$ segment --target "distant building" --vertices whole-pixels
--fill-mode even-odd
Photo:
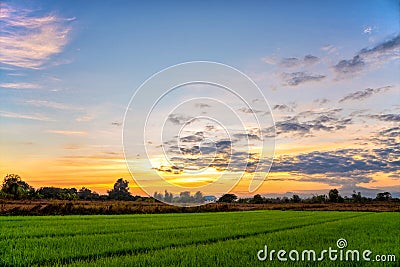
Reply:
[[[213,203],[217,201],[217,198],[215,196],[211,195],[206,195],[208,196],[204,196],[204,199],[205,203]]]

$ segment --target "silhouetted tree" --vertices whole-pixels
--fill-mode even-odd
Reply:
[[[202,193],[199,191],[197,191],[194,196],[194,199],[196,203],[202,203],[204,202],[204,198]]]
[[[328,194],[329,200],[331,202],[335,203],[339,202],[339,191],[336,189],[331,189]]]
[[[316,195],[318,196],[313,196],[311,200],[311,203],[324,203],[328,200],[327,199],[326,195]]]
[[[391,199],[392,197],[391,198],[391,193],[387,192],[382,192],[384,193],[378,193],[376,197],[376,200],[381,201],[387,201]]]
[[[179,202],[185,203],[189,203],[192,202],[193,197],[190,196],[190,192],[188,191],[183,191],[185,192],[180,192]]]
[[[233,194],[225,194],[219,198],[217,202],[221,202],[230,203],[234,202],[237,198],[237,196]]]
[[[257,204],[263,204],[264,202],[264,201],[261,195],[260,194],[256,194],[251,201],[252,203]]]
[[[78,192],[76,188],[67,188],[47,187],[43,187],[36,191],[39,198],[52,199],[69,200],[78,199]]]
[[[293,203],[297,203],[301,202],[301,197],[300,199],[299,195],[294,194],[291,199],[291,200]]]
[[[127,180],[123,180],[123,178],[119,178],[115,183],[113,189],[109,191],[108,192],[109,197],[110,199],[121,200],[129,200],[132,198],[129,192],[129,186],[128,188],[129,183]]]
[[[22,180],[20,176],[15,174],[9,174],[5,176],[2,186],[2,189],[1,189],[4,193],[9,195],[13,198],[16,199],[25,198],[30,196],[34,196],[35,192],[34,188],[29,185],[29,184]]]
[[[356,193],[355,189],[354,191],[353,189],[352,200],[354,202],[360,202],[362,201],[362,197],[360,192]]]
[[[173,194],[168,192],[169,191],[165,190],[164,201],[170,203],[172,203],[173,199]]]
[[[93,193],[91,189],[84,187],[82,187],[77,193],[79,199],[90,200],[99,199],[100,197],[98,193],[94,192]]]
[[[164,199],[163,195],[161,194],[163,193],[154,192],[153,197],[155,199],[158,201],[163,201]]]

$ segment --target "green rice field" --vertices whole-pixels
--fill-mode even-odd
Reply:
[[[241,212],[122,215],[110,215],[22,217],[0,217],[0,266],[7,266],[201,266],[400,266],[400,213],[387,213],[315,211],[247,211]],[[347,250],[358,250],[360,254],[360,261],[340,261],[337,241],[340,237],[347,241],[347,246],[342,249],[344,255]],[[338,250],[336,261],[331,261],[327,254],[318,262],[321,251],[330,248]],[[277,250],[271,259],[259,260],[257,255],[266,245],[268,249],[268,257],[271,250]],[[315,250],[317,259],[307,258],[301,260],[303,250]],[[298,261],[290,259],[288,255],[291,250],[296,250],[300,253]],[[285,250],[287,261],[281,261],[275,256],[279,250]],[[361,253],[365,250],[370,250],[369,261],[363,260]],[[376,254],[381,259],[386,259],[385,263],[377,261]],[[296,253],[291,254],[296,260]],[[263,250],[260,255],[265,255]]]

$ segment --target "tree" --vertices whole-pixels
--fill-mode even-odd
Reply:
[[[197,191],[194,196],[194,199],[196,203],[202,203],[204,202],[204,198],[202,192],[198,191]]]
[[[88,200],[99,199],[99,194],[95,192],[92,192],[92,190],[88,188],[84,187],[82,187],[77,193],[77,194],[80,200],[81,199]]]
[[[155,199],[159,201],[163,201],[164,199],[163,195],[161,194],[163,193],[154,192],[153,197]]]
[[[67,188],[47,187],[42,187],[37,191],[37,195],[42,198],[49,199],[72,200],[78,198],[78,192],[76,188]]]
[[[300,199],[299,195],[294,194],[291,199],[291,200],[293,203],[297,203],[301,202],[301,197]]]
[[[339,191],[336,189],[332,189],[330,190],[328,195],[329,199],[330,202],[337,203],[339,198]]]
[[[234,202],[237,198],[237,196],[233,194],[225,194],[219,198],[217,202],[221,202],[230,203]]]
[[[109,191],[108,190],[108,194],[110,199],[121,200],[130,200],[132,197],[129,192],[129,186],[128,188],[129,183],[127,180],[123,180],[123,178],[119,178],[115,183],[113,189]]]
[[[354,191],[353,189],[352,200],[354,202],[360,202],[362,201],[362,197],[360,192],[356,193],[355,189]]]
[[[193,198],[190,196],[190,192],[188,191],[183,191],[185,192],[180,192],[179,202],[185,203],[189,203],[193,201],[190,200]]]
[[[164,201],[168,203],[172,203],[173,199],[173,194],[168,192],[169,191],[165,190]]]
[[[316,195],[318,196],[313,196],[311,200],[311,203],[324,203],[328,200],[327,199],[326,195]]]
[[[391,199],[392,197],[391,198],[391,193],[387,192],[382,192],[384,193],[378,193],[376,197],[376,200],[381,201],[387,201]]]
[[[40,197],[46,199],[59,199],[60,197],[61,192],[61,188],[51,187],[41,187],[37,192]]]
[[[15,199],[18,199],[30,196],[33,196],[35,192],[34,188],[29,185],[29,184],[22,180],[20,176],[15,174],[9,174],[5,176],[2,186],[2,191]]]
[[[251,202],[255,204],[263,204],[264,202],[264,201],[261,195],[260,194],[256,194],[256,196],[255,194]]]

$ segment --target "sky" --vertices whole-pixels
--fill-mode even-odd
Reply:
[[[168,1],[140,1],[2,1],[0,13],[0,177],[13,172],[33,186],[86,187],[105,194],[119,177],[129,180],[132,194],[152,194],[155,188],[164,191],[149,178],[157,174],[174,187],[169,188],[196,191],[197,186],[217,185],[205,193],[219,195],[229,190],[241,196],[258,193],[267,196],[290,194],[310,195],[324,193],[336,187],[345,196],[354,190],[368,196],[375,196],[377,192],[388,191],[400,196],[400,35],[399,1],[232,1],[228,4],[222,1]],[[142,140],[143,126],[133,118],[144,119],[150,105],[158,99],[157,88],[142,89],[143,108],[133,105],[124,116],[133,95],[148,78],[164,69],[177,64],[194,61],[210,61],[230,66],[248,76],[258,87],[268,104],[257,106],[257,91],[242,91],[241,96],[249,99],[250,109],[243,107],[231,93],[210,85],[190,85],[177,89],[161,101],[151,116],[146,141]],[[256,191],[249,192],[250,179],[258,170],[246,167],[260,159],[263,140],[268,146],[268,157],[259,163],[262,181]],[[219,117],[218,121],[208,120],[187,122],[200,114]],[[252,123],[249,114],[266,122],[257,128]],[[218,186],[218,179],[224,173],[230,186]],[[136,146],[146,146],[147,155],[136,153]],[[125,135],[132,143],[123,145],[123,127],[128,128]],[[232,123],[237,116],[244,118],[245,124]],[[225,137],[223,127],[235,131]],[[238,175],[244,178],[236,184],[233,177]],[[230,167],[220,163],[229,158]],[[154,141],[161,133],[163,140]],[[124,148],[129,161],[126,165]]]

